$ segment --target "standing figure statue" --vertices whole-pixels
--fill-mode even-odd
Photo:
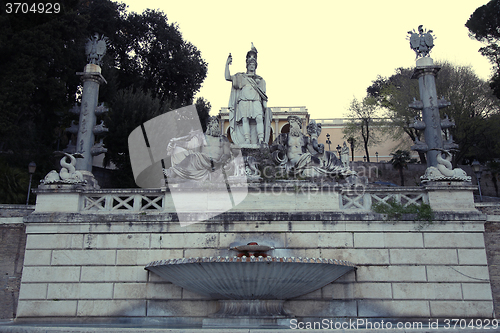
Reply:
[[[264,79],[260,76],[256,75],[257,61],[257,49],[253,46],[246,56],[246,64],[247,72],[231,75],[229,67],[232,63],[232,58],[231,53],[228,57],[225,69],[225,79],[232,82],[232,88],[229,103],[229,112],[230,134],[231,138],[235,144],[240,145],[260,144],[268,142],[271,129],[271,123],[272,115],[271,111],[267,106],[266,84]]]
[[[349,162],[349,149],[345,141],[344,140],[343,146],[341,150],[341,159],[343,167],[347,169],[350,169]]]

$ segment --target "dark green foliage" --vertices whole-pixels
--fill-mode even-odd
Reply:
[[[500,47],[499,43],[500,39],[500,0],[491,0],[486,4],[476,9],[467,21],[465,25],[469,30],[469,35],[479,41],[488,45],[479,49],[479,50],[483,56],[487,57],[493,66],[494,73],[490,81],[490,85],[493,90],[495,95],[500,99]]]
[[[372,205],[372,209],[375,213],[386,214],[388,219],[400,221],[404,215],[411,214],[415,214],[415,220],[424,222],[419,224],[418,229],[421,229],[425,226],[433,223],[434,213],[430,205],[423,203],[419,205],[414,204],[406,205],[406,206],[391,199],[384,203],[379,202]]]
[[[163,103],[168,102],[174,109],[183,106],[192,104],[194,94],[200,89],[207,72],[207,65],[198,49],[190,43],[184,40],[177,25],[169,23],[166,15],[162,11],[147,10],[141,14],[132,13],[123,18],[120,24],[120,31],[114,35],[115,41],[111,40],[116,54],[115,60],[116,64],[121,70],[119,74],[119,89],[131,87],[151,93],[152,97],[158,99]]]
[[[205,99],[201,97],[198,97],[196,101],[195,106],[197,110],[198,116],[201,124],[202,130],[204,133],[206,131],[208,122],[209,114],[209,113],[211,109],[211,104]]]
[[[166,13],[149,10],[141,14],[126,12],[126,5],[107,0],[60,0],[62,11],[58,14],[4,14],[5,0],[0,0],[2,12],[0,16],[0,88],[0,153],[9,152],[9,166],[23,169],[32,160],[38,164],[37,173],[58,169],[58,163],[51,152],[64,149],[69,139],[64,130],[76,117],[67,112],[80,97],[81,82],[76,73],[82,71],[86,63],[84,47],[89,37],[96,33],[109,37],[109,44],[102,68],[102,73],[108,83],[101,85],[99,96],[100,102],[104,101],[113,110],[123,109],[123,104],[117,102],[124,93],[131,94],[142,92],[155,103],[145,103],[154,109],[139,108],[130,121],[125,117],[114,116],[114,125],[106,124],[110,129],[107,140],[111,155],[106,159],[124,167],[118,153],[123,151],[129,131],[158,113],[193,103],[193,96],[199,89],[206,75],[207,65],[197,48],[183,39],[178,27],[168,22]],[[132,178],[132,173],[125,169],[120,175]],[[209,103],[203,100],[203,110],[199,113],[204,115]]]
[[[79,47],[75,41],[83,37],[79,31],[84,29],[85,23],[75,12],[75,2],[64,6],[60,14],[23,14],[1,15],[0,20],[0,28],[2,32],[0,39],[0,67],[0,150],[10,149],[15,152],[21,149],[25,149],[35,142],[44,145],[51,145],[54,141],[53,129],[62,115],[73,101],[79,80],[75,73],[76,69],[83,68],[84,55],[78,56],[74,49]]]
[[[409,151],[405,150],[398,150],[394,153],[391,153],[392,157],[390,161],[394,168],[398,170],[400,175],[401,185],[402,186],[404,186],[404,180],[403,169],[408,169],[408,163],[415,163],[416,161],[415,159],[411,158],[411,155]]]
[[[115,98],[111,104],[113,105],[105,121],[109,129],[109,133],[105,138],[104,142],[109,151],[106,154],[105,163],[109,165],[111,161],[120,171],[113,174],[113,181],[114,187],[123,187],[127,188],[136,187],[130,162],[130,157],[128,147],[128,136],[133,130],[145,122],[168,111],[167,106],[162,106],[160,100],[154,98],[148,93],[144,93],[140,91],[135,92],[131,89],[117,91]]]
[[[28,182],[29,178],[27,170],[22,170],[18,168],[13,168],[8,165],[5,161],[0,160],[0,203],[5,204],[5,203],[14,204],[23,204],[26,202],[26,198],[28,189]]]

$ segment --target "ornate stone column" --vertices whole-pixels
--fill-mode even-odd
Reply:
[[[411,79],[418,79],[419,83],[420,101],[415,101],[409,106],[422,111],[422,119],[425,123],[424,136],[427,147],[427,166],[437,166],[437,155],[441,153],[436,149],[443,149],[442,130],[440,124],[440,120],[439,105],[437,95],[435,80],[436,75],[441,67],[433,65],[433,59],[429,57],[424,57],[417,60],[415,70]]]
[[[429,57],[429,53],[434,45],[433,41],[432,30],[427,31],[421,26],[418,27],[418,32],[414,31],[409,31],[410,46],[416,53],[417,57],[416,66],[412,79],[418,79],[420,95],[421,100],[414,100],[408,107],[422,111],[422,120],[416,120],[411,126],[418,130],[424,130],[425,143],[421,142],[417,140],[412,148],[414,150],[426,152],[427,158],[427,169],[425,175],[421,177],[422,182],[426,183],[439,181],[470,182],[470,177],[460,168],[453,169],[451,161],[452,155],[449,150],[459,148],[453,141],[450,134],[445,143],[443,140],[443,129],[447,129],[452,126],[454,126],[454,122],[447,118],[441,121],[439,109],[451,105],[445,99],[438,100],[437,95],[435,80],[440,67],[434,65],[433,59]]]
[[[77,160],[77,169],[92,172],[92,153],[91,151],[95,141],[94,128],[96,125],[96,116],[95,112],[98,102],[99,87],[101,83],[106,83],[106,81],[102,75],[100,66],[93,64],[89,64],[85,66],[84,72],[80,72],[76,74],[82,76],[83,83],[82,104],[80,109],[79,122],[79,127],[76,146],[76,150],[84,157]]]

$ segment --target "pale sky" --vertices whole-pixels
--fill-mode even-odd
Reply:
[[[356,0],[345,1],[323,0],[254,1],[190,0],[121,0],[129,6],[128,11],[142,12],[146,8],[159,9],[166,13],[170,23],[177,22],[184,39],[197,46],[208,65],[208,73],[202,88],[196,97],[205,97],[212,105],[211,115],[216,115],[221,107],[227,107],[231,86],[224,78],[224,69],[229,52],[234,57],[230,69],[232,74],[245,71],[245,57],[253,42],[258,51],[258,67],[256,72],[266,80],[269,107],[305,106],[311,115],[311,119],[326,118],[339,118],[345,115],[353,97],[360,99],[366,95],[366,89],[378,75],[391,76],[397,67],[414,67],[416,54],[410,48],[406,33],[422,24],[426,30],[434,30],[435,44],[430,56],[436,61],[446,60],[459,65],[471,65],[478,76],[486,80],[490,77],[490,62],[477,51],[483,44],[469,38],[465,23],[477,7],[486,4],[488,0]]]

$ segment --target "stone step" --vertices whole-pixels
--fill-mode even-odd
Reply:
[[[373,332],[382,333],[447,333],[451,332],[470,333],[491,333],[500,332],[500,328],[481,329],[459,328],[453,329],[453,325],[449,328],[442,327],[434,328],[425,327],[421,329],[398,329],[394,327],[391,329],[361,329],[331,329],[327,328],[305,329],[295,329],[286,327],[273,329],[267,328],[218,328],[214,329],[198,328],[167,328],[145,327],[117,325],[71,325],[63,326],[42,324],[44,325],[28,324],[30,325],[22,324],[4,323],[0,322],[0,332],[11,333],[51,333],[74,332],[82,333],[91,332],[123,332],[146,333],[262,333],[283,332],[286,328],[296,332],[315,332],[319,331],[324,332],[375,333]]]

